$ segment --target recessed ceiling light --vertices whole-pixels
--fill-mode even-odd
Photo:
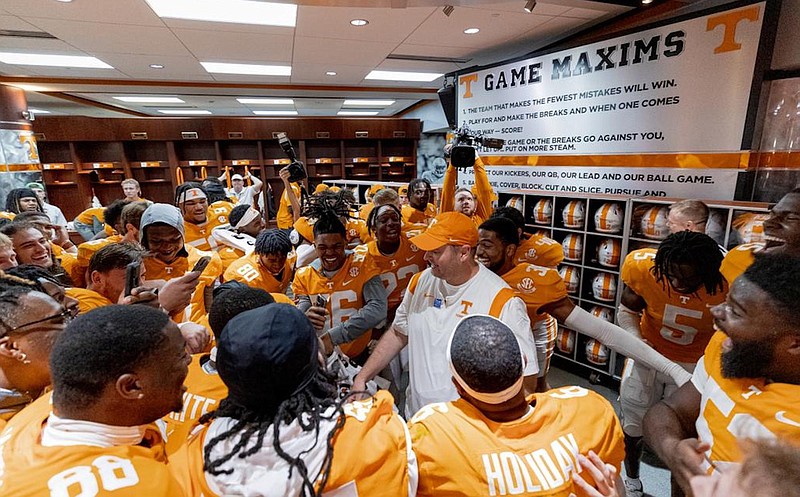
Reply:
[[[28,108],[28,110],[30,113],[37,114],[48,114],[52,113],[50,111],[32,108]],[[58,0],[61,1],[63,0]]]
[[[394,104],[396,100],[345,100],[343,104],[345,106],[388,106]]]
[[[364,26],[370,23],[369,22],[369,21],[365,19],[354,19],[350,21],[350,24],[354,26]]]
[[[377,111],[340,111],[336,114],[342,116],[374,116],[379,114],[379,112]]]
[[[290,116],[295,116],[299,113],[295,110],[258,110],[252,112],[256,115],[269,116],[277,116],[281,115]]]
[[[162,114],[175,115],[208,115],[212,114],[211,111],[206,110],[184,109],[161,109],[157,111]]]
[[[463,31],[466,34],[475,34],[479,32],[481,30],[478,28],[468,28]]]
[[[24,53],[0,52],[0,61],[7,64],[60,67],[83,68],[113,69],[113,67],[94,57],[86,56],[63,55]]]
[[[440,73],[405,72],[399,71],[389,71],[373,70],[364,78],[370,80],[402,81],[425,82],[430,82],[444,75]]]
[[[525,5],[524,7],[524,11],[530,14],[532,12],[536,5],[536,0],[528,0]]]
[[[123,102],[132,103],[167,103],[171,104],[174,103],[185,103],[185,101],[177,97],[168,97],[146,96],[123,96],[121,97],[112,97],[115,99]]]
[[[253,75],[284,76],[291,76],[291,66],[264,65],[256,64],[226,63],[200,62],[207,72],[212,73],[232,74]]]
[[[326,74],[328,76],[335,76],[338,74],[334,71],[327,71]]]
[[[150,64],[149,67],[155,69],[163,69],[165,66],[161,64]]]
[[[646,5],[647,4],[653,3],[651,2],[654,0],[642,0],[641,3]]]
[[[70,3],[74,0],[57,0],[58,2],[65,3]]]
[[[203,21],[294,27],[296,25],[297,5],[257,1],[239,0],[146,0],[149,5],[159,17]]]
[[[294,99],[276,98],[236,98],[237,101],[243,104],[250,104],[273,105],[294,105]]]

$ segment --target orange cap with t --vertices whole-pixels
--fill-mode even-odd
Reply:
[[[445,245],[454,245],[458,246],[469,245],[471,248],[477,246],[478,238],[478,232],[472,220],[466,216],[458,212],[446,212],[437,216],[432,222],[425,232],[410,239],[411,242],[424,251],[433,251]]]

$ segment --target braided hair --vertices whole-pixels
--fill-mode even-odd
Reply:
[[[15,188],[8,192],[6,199],[6,205],[5,210],[18,215],[20,212],[19,200],[23,198],[35,198],[38,206],[37,211],[44,212],[44,209],[41,201],[33,190],[29,188]]]
[[[41,284],[35,279],[30,279],[11,274],[0,270],[0,317],[0,337],[4,336],[6,331],[12,327],[7,321],[8,318],[14,316],[14,312],[18,310],[19,299],[25,295],[33,291],[37,291],[43,293],[47,293]]]
[[[706,234],[685,230],[670,235],[659,245],[652,270],[657,281],[669,289],[668,276],[672,265],[690,265],[702,281],[703,286],[709,295],[713,295],[723,290],[723,277],[719,270],[723,259],[723,255],[717,243]]]
[[[236,457],[243,459],[260,451],[270,426],[273,426],[272,445],[276,453],[291,466],[289,475],[296,470],[302,479],[303,496],[321,496],[329,478],[333,454],[333,439],[345,424],[345,415],[342,407],[347,398],[338,401],[335,377],[322,368],[318,368],[310,383],[305,387],[271,409],[255,411],[239,404],[229,398],[222,400],[218,409],[200,417],[200,423],[207,423],[216,418],[228,417],[237,420],[228,430],[211,439],[204,448],[204,470],[212,475],[231,474],[233,469],[223,469],[222,465]],[[310,475],[302,457],[307,451],[302,452],[294,458],[282,448],[280,438],[280,428],[282,424],[288,424],[295,420],[304,432],[314,431],[316,441],[321,436],[320,427],[323,421],[335,419],[335,425],[325,438],[327,450],[319,475]],[[238,433],[238,440],[229,453],[217,459],[211,459],[212,449],[222,441],[235,437]],[[251,448],[245,449],[254,436],[256,440]],[[319,488],[314,486],[319,480]],[[332,412],[326,413],[332,408]]]
[[[341,234],[343,238],[346,238],[346,228],[342,219],[346,220],[352,216],[351,212],[351,208],[354,198],[353,193],[346,189],[343,189],[338,192],[332,193],[325,191],[318,195],[308,197],[306,203],[303,213],[304,216],[315,221],[313,225],[314,235],[336,233]]]
[[[274,254],[287,255],[292,249],[292,245],[289,236],[285,230],[277,229],[268,229],[259,233],[255,241],[254,252],[257,254]]]

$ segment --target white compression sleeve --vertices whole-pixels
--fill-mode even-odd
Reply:
[[[627,331],[632,335],[640,339],[642,338],[640,325],[641,319],[641,315],[630,309],[623,304],[619,304],[617,315],[617,320],[621,328]]]
[[[565,326],[598,340],[611,349],[636,361],[671,377],[679,387],[691,379],[691,374],[686,371],[679,365],[669,360],[639,339],[632,336],[621,328],[613,324],[592,315],[583,309],[576,306],[564,322]]]

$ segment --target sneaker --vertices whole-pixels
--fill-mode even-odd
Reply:
[[[641,497],[644,495],[642,481],[638,478],[630,478],[626,476],[624,479],[624,483],[627,497]]]

